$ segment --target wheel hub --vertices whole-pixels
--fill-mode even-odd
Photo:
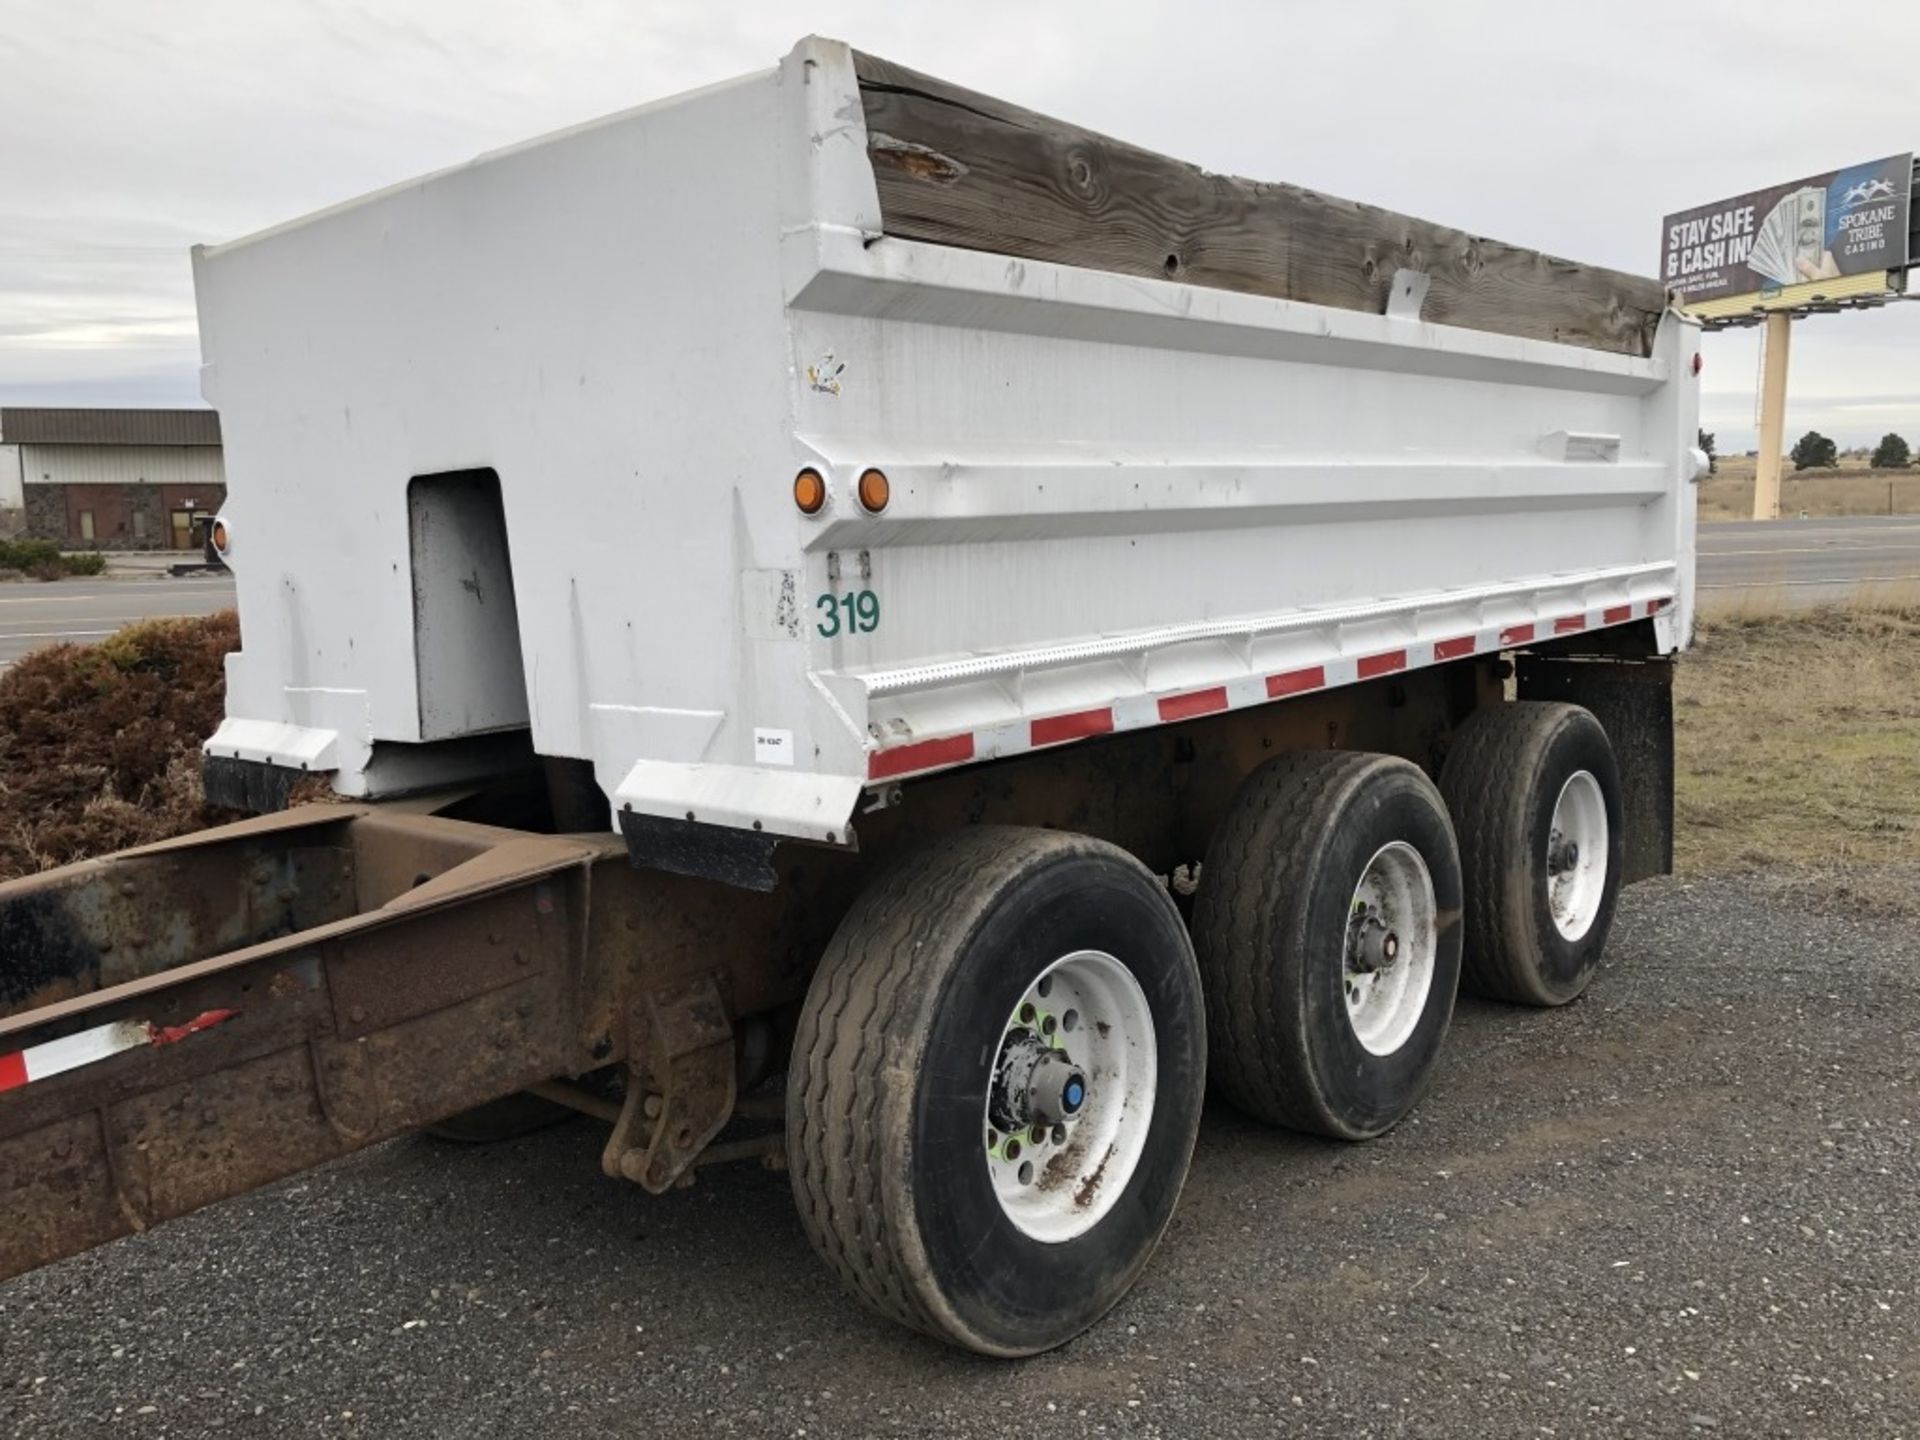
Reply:
[[[1010,1033],[1003,1044],[989,1108],[989,1121],[1000,1130],[1014,1132],[1037,1126],[1051,1126],[1073,1121],[1085,1108],[1090,1090],[1084,1070],[1031,1030],[1022,1028]]]
[[[1348,969],[1359,974],[1376,974],[1390,968],[1400,953],[1399,936],[1377,916],[1362,908],[1357,914],[1349,936]]]

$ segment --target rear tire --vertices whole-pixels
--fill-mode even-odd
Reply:
[[[891,866],[870,884],[837,929],[807,994],[788,1077],[787,1145],[794,1194],[808,1239],[857,1297],[881,1314],[958,1346],[1001,1357],[1031,1354],[1064,1343],[1093,1323],[1127,1292],[1159,1241],[1184,1179],[1198,1127],[1205,1069],[1204,1012],[1189,938],[1165,891],[1135,859],[1100,841],[1050,832],[984,826],[949,836]]]
[[[1418,767],[1394,757],[1348,752],[1307,752],[1277,756],[1245,779],[1208,849],[1195,908],[1193,937],[1207,999],[1212,1080],[1237,1107],[1268,1122],[1343,1139],[1370,1139],[1396,1124],[1426,1091],[1448,1027],[1460,968],[1460,872],[1454,837],[1440,796]]]
[[[1561,702],[1521,701],[1477,711],[1456,731],[1440,782],[1459,837],[1466,896],[1466,949],[1462,985],[1481,997],[1536,1006],[1563,1006],[1583,993],[1597,968],[1610,930],[1625,860],[1625,836],[1617,762],[1604,729],[1589,710]]]

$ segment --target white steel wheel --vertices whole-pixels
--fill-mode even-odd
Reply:
[[[985,1111],[985,1159],[1001,1209],[1017,1229],[1050,1245],[1070,1240],[1095,1227],[1125,1191],[1145,1146],[1155,1106],[1156,1050],[1152,1013],[1138,980],[1113,955],[1086,949],[1060,958],[1041,972],[1009,1016],[993,1066]]]
[[[1417,849],[1402,840],[1383,845],[1372,857],[1355,888],[1350,907],[1343,988],[1346,996],[1348,1019],[1361,1046],[1373,1055],[1389,1056],[1404,1045],[1422,1019],[1433,981],[1438,945],[1437,910],[1431,876]]]
[[[1555,927],[1564,939],[1575,942],[1585,936],[1595,921],[1608,888],[1609,832],[1606,801],[1594,773],[1583,769],[1570,775],[1558,794],[1551,821],[1547,858],[1548,903]]]

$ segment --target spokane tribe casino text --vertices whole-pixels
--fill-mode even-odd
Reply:
[[[1755,242],[1755,205],[1744,205],[1670,226],[1667,251],[1667,278],[1671,280],[1706,270],[1738,265],[1745,261]]]

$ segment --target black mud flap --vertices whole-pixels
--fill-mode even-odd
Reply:
[[[202,758],[202,784],[208,804],[219,808],[261,814],[286,810],[292,787],[310,772],[265,762],[208,754]]]
[[[627,842],[630,858],[638,866],[714,881],[767,893],[776,889],[777,879],[771,856],[780,837],[692,821],[668,819],[624,811],[619,815],[620,829]]]
[[[1673,658],[1662,656],[1634,659],[1526,654],[1517,657],[1518,698],[1580,704],[1596,716],[1610,739],[1620,767],[1626,828],[1625,883],[1672,873],[1674,817]]]

